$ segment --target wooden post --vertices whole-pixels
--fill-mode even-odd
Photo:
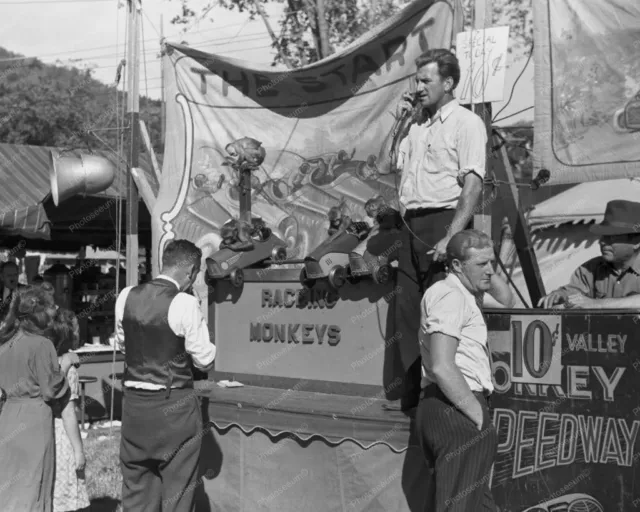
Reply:
[[[535,308],[538,302],[545,294],[544,284],[541,277],[528,226],[524,214],[519,206],[517,189],[506,149],[499,137],[495,136],[489,139],[501,150],[492,152],[490,160],[497,180],[509,184],[500,186],[500,200],[506,209],[514,244],[516,248],[527,287],[532,302],[531,306]]]
[[[165,137],[165,119],[166,113],[165,102],[164,75],[165,77],[164,60],[164,53],[165,43],[164,39],[163,18],[163,14],[160,17],[160,37],[161,49],[160,53],[161,67],[161,137]],[[158,142],[163,142],[162,140]]]
[[[152,166],[152,170],[159,183],[161,180],[161,174],[156,156],[155,151],[151,143],[150,137],[144,121],[140,120],[139,122],[140,126],[140,132],[146,149],[149,155]]]
[[[139,121],[139,48],[140,21],[139,0],[128,0],[129,12],[129,36],[127,58],[129,68],[127,93],[127,115],[129,123],[129,146],[127,184],[126,248],[126,276],[127,286],[135,286],[139,283],[138,270],[139,259],[138,220],[139,203],[138,192],[133,175],[133,170],[139,167],[140,128]]]
[[[324,59],[329,56],[330,52],[329,35],[328,36],[329,31],[328,24],[326,17],[325,5],[324,0],[316,0],[317,25],[320,42],[320,60]]]
[[[484,185],[481,197],[479,204],[476,208],[473,221],[474,228],[492,236],[491,195],[493,191],[492,187]],[[473,111],[482,118],[486,125],[488,139],[487,148],[486,174],[489,178],[492,172],[490,155],[492,144],[492,107],[491,103],[482,103],[472,104]],[[474,23],[472,28],[475,30],[481,30],[488,28],[492,25],[493,5],[493,0],[475,0],[474,9]],[[471,92],[473,102],[473,86]]]

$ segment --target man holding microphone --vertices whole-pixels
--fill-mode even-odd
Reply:
[[[420,358],[418,338],[420,300],[429,286],[445,277],[446,248],[453,235],[469,226],[483,189],[486,159],[487,131],[483,119],[456,102],[454,91],[460,79],[460,67],[455,55],[446,49],[430,49],[416,60],[416,94],[406,93],[396,112],[398,122],[411,115],[413,123],[397,149],[397,163],[390,161],[391,147],[396,147],[398,139],[391,133],[383,145],[378,167],[384,172],[402,172],[397,184],[404,233],[403,241],[407,241],[399,252],[398,287],[404,291],[395,301],[396,330],[403,333],[398,342],[403,369],[407,372],[402,407],[405,411],[417,405],[420,391]]]

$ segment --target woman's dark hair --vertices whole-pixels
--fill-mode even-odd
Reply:
[[[62,356],[70,351],[78,348],[78,341],[74,324],[74,320],[77,321],[75,313],[66,309],[58,309],[55,315],[51,326],[47,333],[54,344],[58,356]]]
[[[52,296],[39,286],[29,286],[16,289],[11,302],[8,313],[3,324],[0,325],[0,345],[8,341],[20,330],[26,333],[33,334],[44,335],[51,324],[55,305]]]

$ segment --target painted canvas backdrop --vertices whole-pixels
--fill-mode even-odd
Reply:
[[[253,175],[253,215],[262,217],[273,231],[286,240],[294,257],[304,257],[326,237],[327,213],[331,207],[341,205],[346,213],[357,219],[365,218],[364,203],[381,194],[391,205],[396,199],[395,176],[383,175],[377,167],[382,144],[394,122],[392,114],[403,93],[411,88],[416,58],[429,48],[450,47],[461,27],[461,10],[455,8],[457,0],[415,2],[341,52],[324,60],[296,70],[274,71],[271,66],[253,64],[199,51],[182,45],[168,45],[165,60],[166,121],[165,151],[161,185],[154,213],[154,270],[158,270],[159,257],[166,243],[173,238],[188,238],[202,247],[205,257],[217,250],[221,225],[239,213],[237,177],[226,161],[225,147],[231,142],[245,136],[261,141],[267,153],[263,166]]]
[[[573,183],[640,176],[640,132],[637,128],[640,124],[640,3],[636,0],[537,0],[533,2],[534,16],[535,64],[535,129],[534,170],[545,168],[551,172],[550,184]]]

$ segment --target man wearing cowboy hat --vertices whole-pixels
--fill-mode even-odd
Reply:
[[[548,309],[561,303],[570,308],[603,309],[640,309],[640,203],[623,200],[614,200],[607,204],[603,222],[590,228],[591,232],[600,236],[600,244],[602,255],[588,261],[575,270],[568,285],[557,289],[541,299],[538,305]]]

